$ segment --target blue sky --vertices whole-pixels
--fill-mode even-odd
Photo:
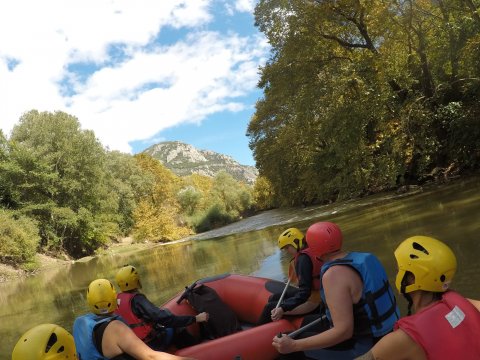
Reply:
[[[51,111],[61,110],[78,117],[83,129],[92,129],[103,145],[109,149],[132,153],[138,152],[157,142],[179,140],[200,148],[227,154],[243,164],[255,165],[245,133],[256,101],[263,94],[256,88],[259,66],[264,64],[269,54],[269,47],[264,37],[254,26],[253,12],[255,0],[35,0],[8,0],[0,2],[0,111],[0,127],[7,136],[23,113],[32,109]]]

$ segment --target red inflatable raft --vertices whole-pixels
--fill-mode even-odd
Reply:
[[[191,357],[200,360],[274,360],[280,355],[272,346],[272,338],[279,333],[291,332],[299,328],[303,317],[299,316],[288,316],[279,321],[257,326],[253,326],[258,320],[269,297],[274,293],[281,293],[285,287],[284,283],[269,279],[251,276],[227,274],[200,280],[196,284],[203,284],[215,290],[224,303],[236,314],[242,329],[232,334],[212,340],[204,341],[200,344],[179,350],[172,350],[177,355]],[[185,293],[181,292],[162,306],[177,315],[196,315],[195,311],[189,303],[183,299]],[[189,331],[196,335],[200,334],[198,324],[194,324],[189,327]]]

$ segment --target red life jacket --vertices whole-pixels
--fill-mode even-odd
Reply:
[[[422,347],[428,359],[454,359],[471,360],[480,359],[480,342],[477,340],[480,333],[480,313],[475,306],[466,299],[454,291],[449,291],[444,293],[441,300],[431,305],[412,316],[408,316],[398,320],[395,326],[395,331],[399,328],[409,335],[414,341]]]
[[[144,322],[143,320],[139,318],[133,313],[132,308],[131,302],[133,298],[137,295],[137,293],[123,292],[117,295],[117,304],[118,306],[115,313],[121,316],[138,337],[143,340],[151,333],[152,329],[152,324]]]
[[[296,254],[293,260],[294,266],[296,266],[297,261],[299,254],[305,254],[309,256],[311,260],[312,264],[312,292],[318,292],[320,288],[320,271],[323,264],[312,252],[310,248],[306,248],[296,253]],[[289,271],[289,278],[293,281],[298,283],[298,277],[295,270],[295,267],[290,266]]]

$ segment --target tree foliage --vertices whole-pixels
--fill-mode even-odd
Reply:
[[[140,154],[135,156],[138,164],[143,171],[149,173],[153,180],[153,186],[141,197],[138,205],[134,212],[135,225],[133,231],[133,237],[137,240],[166,241],[176,240],[190,233],[189,229],[180,223],[180,205],[177,200],[176,195],[181,186],[181,180],[168,169],[163,166],[159,161],[145,154]]]
[[[278,205],[276,203],[276,198],[273,187],[269,180],[265,177],[261,176],[256,179],[254,184],[253,193],[253,201],[255,205],[256,210],[266,210],[271,209]]]
[[[465,171],[478,168],[480,164],[478,101],[480,81],[478,7],[473,2],[461,0],[423,1],[344,0],[340,1],[260,0],[255,9],[256,24],[266,36],[272,47],[270,58],[262,68],[259,86],[265,94],[258,102],[248,129],[250,144],[261,175],[270,181],[280,204],[285,205],[336,200],[390,188],[408,183],[426,181],[437,168],[444,173],[452,170]]]
[[[10,263],[15,264],[32,262],[34,259],[40,239],[36,222],[29,218],[13,211],[0,210],[0,260],[5,263]]]
[[[198,232],[200,232],[216,228],[240,219],[251,212],[253,205],[252,188],[249,186],[237,181],[225,171],[220,171],[213,179],[202,175],[194,174],[184,178],[184,188],[179,192],[178,196],[182,205],[187,223]]]
[[[166,241],[175,240],[190,234],[195,230],[205,230],[237,220],[251,209],[251,196],[249,187],[239,183],[225,173],[214,179],[196,174],[183,178],[178,177],[156,160],[145,154],[131,155],[104,149],[92,131],[82,130],[77,118],[63,112],[40,112],[33,110],[21,116],[19,123],[15,126],[9,139],[0,130],[0,215],[3,225],[0,225],[0,261],[8,261],[18,264],[31,262],[36,251],[59,253],[65,252],[76,258],[94,253],[97,249],[120,237],[132,235],[136,241]]]
[[[32,111],[22,116],[12,132],[9,149],[9,161],[3,163],[5,175],[12,186],[7,191],[8,205],[37,220],[40,228],[41,246],[48,250],[58,250],[63,249],[75,256],[91,252],[117,233],[118,220],[117,213],[118,206],[105,180],[105,151],[92,132],[81,130],[78,120],[72,116],[62,112],[53,113]]]

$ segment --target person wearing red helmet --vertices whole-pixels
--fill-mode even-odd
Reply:
[[[343,235],[338,225],[330,222],[317,222],[309,227],[306,233],[306,241],[310,249],[320,260],[324,262],[320,274],[322,285],[320,292],[322,300],[326,308],[326,316],[328,320],[316,333],[304,332],[302,338],[294,340],[288,336],[274,337],[273,346],[282,354],[290,354],[290,358],[336,359],[352,359],[365,353],[383,336],[392,331],[394,324],[399,317],[399,312],[393,292],[384,269],[380,262],[372,253],[347,252],[342,249]]]

